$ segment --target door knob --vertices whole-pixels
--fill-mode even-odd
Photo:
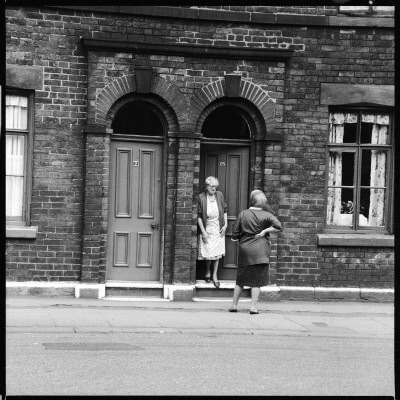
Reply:
[[[159,224],[151,224],[151,227],[154,229],[159,229]]]

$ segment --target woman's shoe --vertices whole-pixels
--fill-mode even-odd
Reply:
[[[237,312],[237,309],[232,308],[228,310],[230,311],[228,312]]]
[[[211,276],[205,276],[205,280],[208,284],[211,280]]]
[[[220,282],[218,281],[214,281],[213,279],[213,283],[216,288],[220,288]]]
[[[261,313],[257,310],[252,311],[252,309],[249,313],[252,315],[256,314],[260,314]]]

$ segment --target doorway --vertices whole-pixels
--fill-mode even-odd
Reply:
[[[110,148],[109,201],[106,280],[133,282],[137,281],[160,282],[162,252],[162,244],[163,168],[163,148],[165,127],[157,107],[150,103],[140,99],[125,103],[116,113],[111,126],[114,132],[111,138]]]
[[[249,174],[250,146],[238,146],[213,143],[215,144],[202,144],[201,148],[200,175],[200,190],[203,190],[203,185],[205,180],[209,175],[218,178],[219,182],[218,190],[222,192],[227,203],[228,225],[225,238],[225,256],[220,261],[218,269],[218,278],[221,280],[236,280],[238,255],[238,243],[231,241],[233,226],[239,213],[248,206]],[[199,279],[203,279],[204,275],[203,268],[203,263],[198,261],[197,275]]]
[[[110,184],[107,251],[107,279],[121,281],[159,281],[160,277],[161,229],[162,181],[162,143],[152,143],[112,141],[110,157]]]

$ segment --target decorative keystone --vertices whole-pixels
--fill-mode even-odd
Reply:
[[[152,68],[148,67],[137,67],[135,70],[135,75],[136,89],[138,93],[149,93],[151,88],[151,84],[153,72]]]
[[[225,76],[226,96],[229,97],[239,97],[240,95],[240,89],[241,75],[230,74]]]

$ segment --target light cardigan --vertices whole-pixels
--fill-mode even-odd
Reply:
[[[198,218],[201,218],[203,223],[204,228],[206,228],[207,214],[207,191],[203,191],[198,197],[197,212]],[[224,199],[222,192],[216,190],[215,195],[219,213],[219,222],[220,230],[225,224],[224,213],[228,212],[227,211],[227,206]],[[200,227],[198,225],[198,233],[201,233]]]

